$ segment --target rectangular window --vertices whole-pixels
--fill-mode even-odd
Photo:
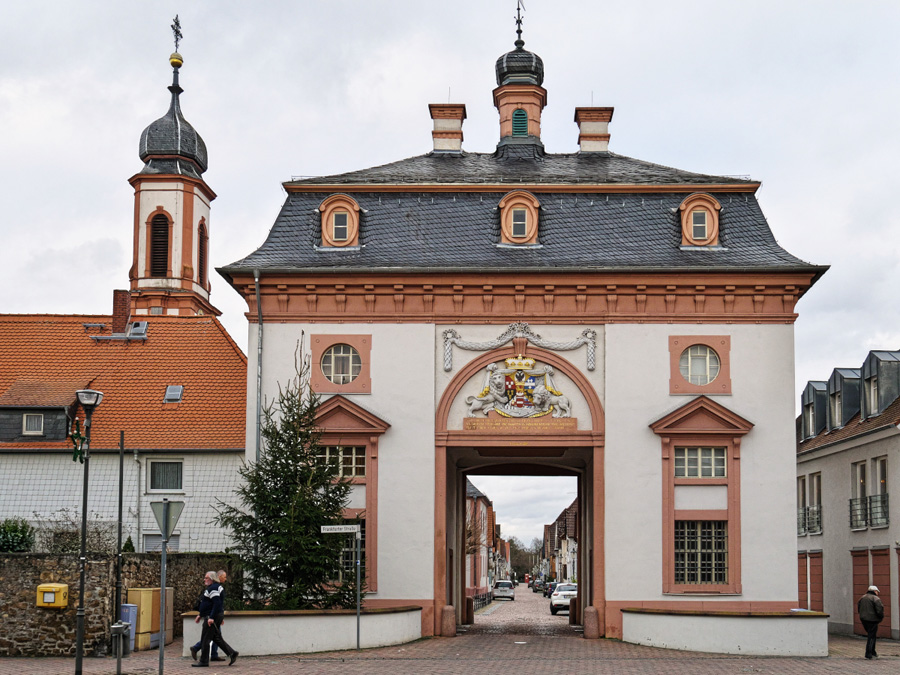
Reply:
[[[149,461],[149,482],[151,491],[182,491],[183,462],[179,461]]]
[[[675,521],[675,536],[674,547],[675,561],[674,580],[676,584],[701,585],[727,584],[728,577],[727,521]]]
[[[23,414],[23,435],[43,435],[43,414]]]
[[[318,455],[319,459],[324,462],[337,459],[340,471],[340,476],[345,477],[365,477],[366,448],[359,446],[348,447],[342,446],[321,446]]]
[[[809,475],[809,497],[807,511],[807,531],[812,534],[821,533],[822,529],[821,483],[821,473],[817,473]]]
[[[333,216],[333,239],[336,241],[346,241],[348,238],[348,213],[344,212],[336,212]]]
[[[512,236],[518,238],[526,237],[527,233],[527,209],[512,209]]]
[[[356,535],[352,533],[347,535],[341,553],[341,566],[339,571],[338,580],[350,579],[355,581],[356,567],[356,554],[357,546]],[[358,521],[360,525],[360,533],[361,539],[359,544],[360,550],[360,564],[361,568],[360,573],[361,579],[365,579],[365,546],[366,542],[365,538],[366,534],[365,519]],[[357,521],[348,521],[348,524],[356,524]]]
[[[850,503],[850,523],[851,529],[863,529],[867,527],[868,523],[868,506],[866,480],[866,462],[859,462],[852,465],[852,489]]]
[[[868,413],[871,415],[876,415],[879,413],[878,394],[878,384],[877,377],[873,376],[867,381],[868,389]]]
[[[815,422],[815,410],[814,403],[810,403],[806,405],[804,418],[806,423],[806,438],[810,438],[814,436],[816,431]]]
[[[887,469],[887,457],[881,457],[873,460],[876,483],[873,490],[874,494],[869,497],[869,527],[883,527],[889,525],[888,500]]]
[[[144,537],[144,552],[160,552],[162,548],[162,534],[146,534]],[[172,534],[169,538],[167,546],[167,552],[177,552],[180,547],[180,535]]]
[[[675,447],[675,478],[726,478],[726,457],[725,448],[695,447],[680,448]]]
[[[704,210],[696,210],[692,212],[692,237],[696,240],[705,240],[707,237],[707,212]]]
[[[797,480],[797,532],[798,536],[807,534],[808,529],[807,518],[807,508],[806,477],[801,475]]]
[[[842,412],[841,393],[837,392],[832,395],[832,428],[838,428],[842,426]]]

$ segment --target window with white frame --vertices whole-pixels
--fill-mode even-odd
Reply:
[[[527,236],[527,209],[514,208],[512,211],[512,236],[516,238],[522,238]]]
[[[887,479],[888,461],[886,456],[873,459],[873,467],[875,483],[873,493],[869,498],[869,527],[883,527],[889,525],[888,500],[888,490]]]
[[[841,392],[835,392],[831,397],[832,428],[838,428],[842,426],[842,409]]]
[[[806,534],[808,530],[807,519],[808,515],[807,506],[807,485],[805,476],[798,476],[797,481],[797,534],[802,535]]]
[[[676,478],[726,478],[726,449],[711,447],[676,447],[674,454],[674,469]]]
[[[686,521],[676,520],[675,525],[674,552],[675,557],[674,564],[675,583],[686,585],[703,585],[724,584],[728,583],[728,570],[727,521]]]
[[[867,380],[866,387],[867,385],[867,392],[868,414],[871,415],[876,415],[879,413],[878,394],[878,378],[875,375]]]
[[[687,382],[696,385],[705,385],[711,383],[719,375],[720,363],[718,355],[711,347],[701,344],[697,344],[689,347],[682,352],[679,363],[679,367],[681,374]]]
[[[868,495],[867,488],[867,463],[863,461],[852,464],[852,471],[853,478],[852,497],[865,499]]]
[[[320,446],[318,455],[319,461],[326,462],[337,460],[341,477],[365,477],[366,473],[366,448],[362,446],[353,446],[349,447],[341,446]]]
[[[816,429],[815,422],[815,406],[814,402],[809,402],[804,409],[804,419],[806,423],[806,435],[808,439],[815,436]]]
[[[347,241],[349,234],[349,214],[345,211],[336,211],[333,215],[333,228],[332,233],[334,241]]]
[[[181,491],[183,488],[183,461],[179,460],[149,460],[148,474],[149,490],[158,492],[161,491],[169,492],[174,491]]]
[[[707,211],[703,209],[693,210],[691,214],[692,220],[692,237],[696,240],[704,240],[708,238],[707,221]]]
[[[851,529],[863,529],[867,527],[869,519],[868,515],[867,464],[864,460],[863,462],[854,463],[851,468],[852,483],[850,505],[850,523]]]
[[[809,494],[807,512],[807,528],[809,533],[814,534],[821,533],[822,529],[821,477],[821,473],[815,473],[809,475],[808,486]]]
[[[351,346],[346,344],[337,344],[328,348],[322,356],[321,364],[322,372],[329,381],[335,384],[347,384],[353,381],[359,375],[362,364],[359,352]]]
[[[43,414],[27,413],[23,415],[23,435],[43,435],[44,431],[44,418]]]

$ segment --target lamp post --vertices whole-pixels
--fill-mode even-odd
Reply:
[[[85,589],[86,543],[89,467],[91,426],[92,415],[95,408],[99,406],[103,398],[103,392],[92,390],[80,390],[76,392],[78,400],[85,412],[85,433],[81,448],[83,455],[83,481],[81,539],[79,565],[80,573],[79,596],[79,603],[76,614],[76,656],[75,671],[76,675],[82,675],[83,648],[84,644],[84,623],[85,611],[84,607]]]

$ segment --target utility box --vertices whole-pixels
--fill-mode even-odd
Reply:
[[[128,590],[127,599],[129,603],[137,606],[134,628],[134,649],[138,651],[158,647],[160,639],[160,588],[139,588]],[[166,644],[170,644],[174,639],[173,621],[174,589],[167,586],[166,593]]]
[[[37,607],[64,608],[68,606],[68,585],[60,583],[50,583],[46,584],[42,584],[37,587],[37,603]]]
[[[129,629],[128,627],[129,652],[134,651],[135,645],[135,629],[137,621],[137,606],[133,604],[122,604],[120,607],[120,622],[128,623]]]

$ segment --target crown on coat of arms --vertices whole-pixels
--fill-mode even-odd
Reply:
[[[535,359],[523,356],[520,354],[515,357],[506,358],[505,361],[507,368],[518,370],[532,370],[535,364]]]

